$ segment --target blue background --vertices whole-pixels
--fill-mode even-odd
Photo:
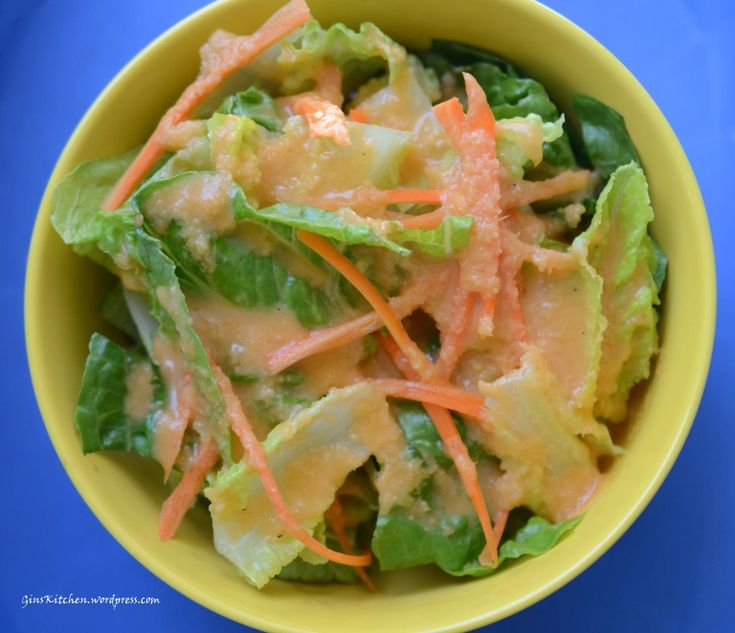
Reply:
[[[132,55],[172,24],[206,3],[201,0],[0,0],[0,220],[5,231],[0,250],[0,329],[3,339],[0,369],[2,428],[1,468],[5,482],[0,539],[0,631],[129,630],[242,631],[246,629],[208,611],[170,589],[127,554],[96,520],[68,480],[47,436],[36,405],[27,369],[22,320],[23,277],[32,224],[47,178],[71,131],[97,94]],[[494,633],[535,630],[568,631],[732,631],[735,614],[732,570],[735,565],[735,482],[733,464],[735,441],[730,407],[733,342],[733,262],[732,156],[735,151],[735,125],[733,118],[735,67],[735,9],[729,0],[618,0],[611,2],[548,0],[548,4],[593,34],[629,67],[658,103],[681,140],[699,180],[708,210],[717,254],[719,289],[718,329],[711,372],[699,415],[678,462],[657,496],[628,533],[591,569],[544,601],[492,627]],[[22,595],[57,593],[158,596],[159,606],[21,607]]]

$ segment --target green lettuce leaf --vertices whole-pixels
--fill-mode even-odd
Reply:
[[[269,94],[253,85],[247,89],[226,97],[216,112],[223,114],[231,114],[247,117],[266,129],[273,132],[281,130],[283,123],[274,100]]]
[[[122,283],[118,283],[102,302],[99,307],[100,311],[107,321],[134,340],[138,340],[139,337],[137,328],[131,315],[124,294]]]
[[[283,44],[282,51],[277,60],[279,70],[283,78],[282,90],[287,93],[295,93],[304,89],[306,80],[310,79],[315,67],[323,60],[331,61],[341,69],[343,74],[343,85],[345,94],[387,67],[388,72],[391,78],[406,61],[406,50],[386,35],[372,23],[367,22],[360,25],[359,31],[354,31],[342,24],[334,24],[325,29],[313,19],[301,28],[296,36]]]
[[[352,567],[341,565],[328,561],[322,564],[312,564],[298,557],[283,567],[276,577],[281,580],[323,584],[335,582],[340,583],[354,583],[357,579],[357,575]],[[335,549],[339,549],[339,544],[328,539],[327,545]]]
[[[457,90],[463,91],[463,82],[459,73],[463,71],[470,72],[482,87],[497,119],[524,117],[530,114],[536,114],[547,122],[556,122],[560,117],[559,109],[551,100],[543,85],[534,79],[525,76],[509,62],[484,50],[464,44],[442,40],[434,40],[428,53],[418,53],[423,62],[433,68],[440,78],[449,73]],[[577,165],[568,135],[564,133],[560,138],[544,144],[544,162],[550,166],[566,168]]]
[[[660,296],[666,276],[668,264],[668,257],[656,240],[651,236],[652,258],[650,267],[652,272],[653,279],[656,286],[657,292]]]
[[[648,234],[648,226],[653,217],[646,178],[641,168],[633,162],[619,168],[613,173],[598,199],[595,214],[588,229],[575,239],[572,248],[584,254],[603,279],[602,312],[607,322],[602,344],[602,354],[596,394],[595,414],[615,423],[625,418],[629,393],[633,385],[649,377],[652,356],[658,352],[657,311],[654,307],[659,304],[655,274],[659,267],[658,260],[652,240]]]
[[[512,536],[501,543],[498,552],[498,566],[494,568],[480,565],[476,560],[465,566],[458,572],[449,572],[456,576],[467,575],[477,577],[491,576],[505,561],[520,558],[524,556],[539,556],[552,549],[564,534],[576,527],[583,517],[581,515],[564,521],[554,524],[539,516],[534,516]]]
[[[274,428],[262,444],[269,466],[287,503],[292,507],[298,507],[298,520],[312,535],[322,522],[324,513],[332,503],[336,492],[351,471],[364,464],[372,452],[364,425],[368,422],[371,430],[379,434],[383,428],[389,429],[393,423],[384,399],[364,383],[341,389],[335,389],[312,406]],[[220,553],[234,563],[241,574],[255,586],[261,587],[304,551],[304,545],[278,528],[279,523],[256,474],[242,461],[220,472],[204,494],[211,500],[210,509],[213,521],[215,546]]]
[[[573,96],[573,107],[580,122],[585,150],[592,164],[600,173],[603,179],[607,178],[618,168],[631,162],[640,163],[638,155],[634,144],[627,130],[624,119],[618,112],[609,106],[587,95],[577,94]]]
[[[497,127],[496,146],[498,159],[506,168],[513,178],[522,179],[527,168],[535,167],[542,161],[544,144],[552,143],[563,136],[564,114],[556,122],[546,122],[538,115],[533,113],[523,117],[515,117],[503,120]]]
[[[372,549],[383,571],[403,569],[420,565],[435,564],[445,571],[451,573],[460,573],[463,568],[478,557],[485,543],[484,536],[477,517],[471,514],[457,515],[434,513],[420,521],[412,517],[404,509],[395,509],[387,515],[379,515],[372,543]]]
[[[488,451],[499,458],[503,474],[495,484],[514,493],[513,506],[525,506],[535,513],[556,521],[578,514],[580,500],[587,499],[601,481],[595,455],[584,440],[597,445],[608,445],[613,451],[607,427],[597,422],[589,410],[577,409],[569,401],[564,389],[549,368],[542,352],[530,345],[521,360],[520,368],[504,375],[491,383],[479,382],[479,390],[485,396],[488,418],[481,420],[482,440]]]
[[[109,257],[98,248],[95,240],[97,228],[94,222],[94,218],[108,192],[120,178],[129,164],[137,154],[137,150],[132,150],[119,156],[85,162],[79,165],[59,183],[53,193],[51,222],[65,243],[69,245],[79,254],[90,258],[109,267],[111,263]]]
[[[205,238],[208,242],[205,260],[194,254],[179,222],[174,219],[168,226],[157,225],[165,231],[160,234],[169,254],[177,264],[179,276],[187,287],[200,291],[215,290],[234,304],[246,307],[284,305],[291,309],[302,324],[308,327],[322,326],[331,321],[341,310],[339,300],[295,274],[269,254],[261,254],[235,233],[220,235],[213,231],[206,232]],[[152,182],[140,188],[133,197],[133,205],[147,218],[152,216],[147,204],[153,192],[188,181],[194,181],[209,178],[208,172],[186,172],[169,179]],[[270,222],[264,224],[272,234],[274,244],[301,259],[305,258],[290,228]],[[228,193],[233,221],[246,221],[258,217],[239,187],[233,183]]]
[[[282,203],[256,210],[245,200],[244,196],[237,196],[233,201],[239,217],[244,217],[254,220],[284,225],[296,229],[302,229],[349,245],[362,244],[372,246],[379,246],[402,255],[409,255],[410,251],[392,240],[382,236],[380,230],[383,225],[383,221],[372,221],[362,217],[348,209],[333,212],[310,206]]]
[[[85,366],[75,419],[75,423],[81,439],[82,450],[85,454],[102,450],[118,450],[134,452],[148,458],[152,457],[153,433],[157,417],[165,403],[165,388],[155,367],[143,355],[123,348],[99,334],[94,333],[89,344],[89,354]],[[150,374],[152,385],[149,412],[143,419],[131,419],[126,412],[127,380],[131,372],[143,363]]]
[[[63,180],[60,186],[62,194],[55,196],[52,218],[55,227],[64,240],[79,252],[92,255],[118,275],[127,276],[146,290],[153,315],[160,324],[160,333],[172,339],[180,349],[202,397],[206,416],[209,421],[224,461],[230,462],[230,433],[224,418],[225,404],[208,360],[206,352],[193,326],[184,294],[180,287],[175,264],[165,252],[161,242],[146,231],[140,214],[128,205],[112,213],[99,210],[99,205],[107,191],[96,184],[100,172],[123,171],[126,163],[119,158],[96,160],[97,165],[83,164]],[[83,191],[88,188],[96,189],[96,196],[86,196]]]
[[[440,226],[435,229],[428,230],[408,229],[402,227],[399,223],[395,223],[397,227],[389,231],[388,235],[396,242],[435,257],[447,257],[465,247],[468,243],[472,222],[471,216],[446,216]]]

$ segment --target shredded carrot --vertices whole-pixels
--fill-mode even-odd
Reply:
[[[304,117],[308,124],[311,138],[330,138],[337,144],[343,146],[350,145],[351,141],[347,127],[345,115],[339,106],[313,93],[305,93],[289,98],[294,113]]]
[[[588,184],[591,172],[584,170],[568,170],[548,179],[540,181],[528,181],[514,182],[512,186],[502,191],[501,200],[501,205],[504,209],[524,206],[540,200],[544,200],[584,189]]]
[[[494,535],[493,528],[483,494],[479,482],[475,463],[470,458],[467,447],[464,443],[447,409],[440,406],[425,403],[424,405],[443,443],[448,454],[454,463],[480,522],[486,539],[486,545],[479,557],[481,564],[495,566],[497,562],[497,542]]]
[[[170,413],[171,417],[164,415],[159,417],[156,427],[155,448],[155,455],[164,470],[164,482],[168,480],[171,470],[180,451],[184,435],[193,415],[193,392],[192,377],[190,372],[184,372],[175,386],[174,393],[175,402],[170,402],[167,413]]]
[[[379,190],[385,204],[417,203],[436,205],[441,204],[441,191],[433,189],[407,188],[399,188],[393,189]]]
[[[316,354],[331,350],[373,333],[382,327],[382,321],[376,312],[373,311],[337,325],[312,331],[306,338],[289,343],[278,349],[269,356],[267,360],[268,371],[272,376],[298,362]],[[429,293],[428,285],[433,281],[427,277],[406,289],[403,294],[389,300],[389,306],[396,316],[401,319],[412,313],[426,298]]]
[[[203,483],[206,475],[216,464],[219,459],[219,455],[216,443],[212,437],[201,438],[199,444],[186,469],[181,480],[163,504],[159,522],[159,536],[161,540],[168,540],[176,533],[184,516],[191,506]]]
[[[368,117],[366,111],[361,107],[357,107],[350,110],[348,117],[351,121],[364,124],[368,123]]]
[[[230,381],[218,366],[210,359],[211,364],[220,390],[225,400],[227,417],[234,431],[244,448],[248,459],[248,466],[256,472],[263,488],[286,532],[291,536],[319,555],[334,562],[350,566],[360,567],[369,565],[372,559],[370,552],[360,555],[350,555],[332,550],[311,536],[307,531],[295,518],[288,507],[279,489],[274,476],[270,469],[264,452],[242,408],[241,401],[234,392]]]
[[[378,343],[388,355],[399,370],[408,380],[419,381],[420,377],[411,366],[406,356],[401,351],[394,339],[388,334],[379,333],[375,333],[375,338]]]
[[[440,208],[430,212],[414,216],[408,216],[404,215],[398,219],[405,228],[413,229],[431,230],[439,227],[447,215],[445,210],[441,207]]]
[[[138,184],[163,154],[164,150],[162,140],[167,131],[173,126],[190,117],[195,108],[229,76],[252,61],[256,56],[302,25],[311,18],[311,13],[304,0],[292,0],[273,14],[254,34],[242,36],[229,36],[225,51],[221,51],[210,60],[203,59],[202,71],[197,79],[187,87],[177,101],[161,119],[153,133],[139,153],[113,188],[101,207],[111,211],[119,208],[132,193]],[[220,39],[225,37],[219,32]]]
[[[455,281],[452,296],[450,311],[451,317],[446,328],[441,330],[441,346],[439,356],[436,364],[438,376],[447,380],[451,375],[461,354],[464,350],[465,339],[476,294],[467,292],[461,284]]]
[[[472,503],[482,527],[486,540],[486,546],[480,556],[480,563],[495,565],[497,561],[497,543],[483,494],[479,484],[476,467],[469,455],[468,451],[447,409],[443,407],[424,402],[424,406],[427,412],[459,474],[466,492]],[[418,377],[405,356],[398,347],[393,338],[389,336],[377,335],[378,342],[389,355],[400,371],[404,373],[409,380],[416,380]]]
[[[331,527],[342,549],[348,554],[355,554],[346,532],[346,525],[342,506],[338,494],[334,501],[325,513],[325,518]],[[368,589],[370,591],[375,593],[377,590],[372,580],[363,567],[356,567],[355,572]]]
[[[451,139],[459,156],[458,166],[449,171],[444,204],[445,211],[452,214],[469,213],[473,218],[473,225],[469,243],[459,256],[462,267],[462,283],[466,290],[478,293],[482,298],[484,309],[478,324],[478,330],[484,337],[492,334],[492,322],[495,306],[495,297],[499,289],[498,269],[501,249],[500,240],[501,209],[500,204],[499,164],[496,158],[494,117],[483,90],[474,78],[469,73],[463,73],[468,99],[468,110],[465,116],[460,102],[454,98],[434,106],[433,110],[438,120]]]
[[[503,307],[509,314],[513,338],[521,343],[528,342],[528,332],[526,327],[521,304],[518,278],[519,268],[519,263],[515,262],[504,253],[501,257],[499,275],[500,273],[501,285],[499,296],[500,301]]]
[[[388,396],[434,404],[475,418],[481,418],[486,414],[485,403],[481,395],[472,393],[447,383],[425,382],[385,378],[368,380],[376,389]]]
[[[345,277],[363,296],[373,308],[410,361],[412,366],[423,376],[433,376],[433,366],[426,356],[411,339],[408,335],[401,321],[378,291],[362,272],[357,269],[347,258],[333,247],[328,241],[317,235],[299,229],[296,234],[300,241],[319,255]]]
[[[454,97],[438,104],[433,107],[434,114],[444,129],[450,137],[454,146],[458,149],[462,146],[463,138],[466,130],[464,110],[461,103],[457,97]]]

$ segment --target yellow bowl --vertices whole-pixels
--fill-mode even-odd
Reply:
[[[653,377],[633,421],[625,455],[615,463],[580,526],[549,553],[516,564],[485,580],[457,581],[426,569],[385,575],[378,595],[367,595],[360,587],[299,585],[276,581],[259,592],[237,576],[232,565],[214,551],[207,513],[201,508],[186,520],[177,538],[162,545],[155,529],[164,494],[158,468],[128,456],[105,454],[82,455],[72,420],[89,336],[95,329],[104,328],[95,308],[109,282],[105,273],[64,246],[49,224],[50,196],[58,180],[82,160],[114,154],[142,142],[160,116],[198,71],[198,49],[215,27],[243,33],[253,30],[278,6],[279,0],[226,0],[203,9],[164,34],[130,62],[96,100],[69,141],[54,170],[40,208],[32,240],[26,282],[26,333],[32,378],[44,420],[60,459],[83,498],[117,540],[152,572],[195,601],[234,620],[271,631],[343,631],[347,621],[352,632],[467,630],[512,614],[562,586],[604,553],[632,523],[660,486],[682,446],[696,412],[708,370],[714,330],[716,288],[711,238],[698,186],[679,143],[660,111],[634,77],[598,42],[561,16],[530,0],[456,0],[427,6],[424,0],[377,0],[361,3],[313,0],[313,14],[325,24],[341,20],[352,26],[369,19],[407,46],[426,46],[431,36],[459,40],[491,49],[515,61],[544,83],[566,111],[573,91],[586,92],[612,105],[624,114],[646,169],[657,214],[653,231],[671,260],[661,324],[662,346]]]

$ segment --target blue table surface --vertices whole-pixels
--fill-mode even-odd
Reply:
[[[0,188],[7,241],[0,247],[0,314],[4,361],[0,365],[5,454],[2,463],[8,485],[0,529],[0,631],[130,630],[241,631],[246,629],[203,608],[171,589],[139,564],[102,527],[73,488],[52,448],[39,414],[27,370],[22,317],[24,269],[32,225],[47,178],[71,131],[97,94],[131,56],[168,27],[206,3],[201,0],[0,0]],[[670,476],[643,515],[607,554],[582,575],[540,603],[492,627],[493,632],[530,631],[719,631],[732,630],[735,613],[731,578],[735,560],[735,495],[733,463],[735,436],[728,411],[734,339],[733,248],[726,245],[735,226],[727,194],[717,183],[733,182],[730,159],[735,152],[734,90],[735,70],[735,7],[727,0],[618,0],[609,3],[550,0],[546,3],[590,32],[626,64],[659,104],[681,140],[699,180],[709,214],[717,257],[719,287],[718,328],[709,380],[693,430]],[[158,596],[158,606],[22,606],[23,595],[73,594]]]

